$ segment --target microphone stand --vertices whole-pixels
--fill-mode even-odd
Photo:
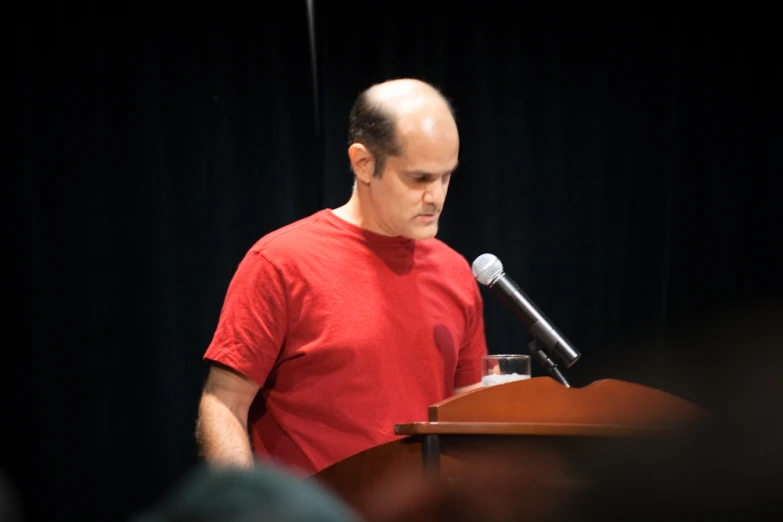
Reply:
[[[570,385],[561,372],[554,361],[548,356],[543,345],[535,337],[529,344],[529,349],[534,358],[556,379],[566,387],[570,387]]]

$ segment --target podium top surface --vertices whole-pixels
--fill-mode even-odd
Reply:
[[[669,429],[635,426],[583,424],[543,423],[470,422],[419,422],[395,425],[395,435],[514,435],[571,436],[622,437],[657,434],[667,434]]]
[[[611,379],[600,380],[580,388],[568,388],[548,376],[517,381],[481,388],[450,398],[429,407],[428,418],[430,423],[475,423],[526,424],[527,428],[520,426],[493,429],[536,429],[534,425],[544,426],[561,425],[579,426],[614,427],[627,430],[636,427],[653,428],[677,428],[702,422],[708,418],[708,413],[701,407],[680,397],[660,390],[629,382]],[[450,429],[469,429],[463,424],[457,424]],[[398,426],[413,426],[413,424],[401,424]]]

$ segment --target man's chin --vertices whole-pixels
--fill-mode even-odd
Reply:
[[[410,239],[419,240],[432,239],[437,235],[438,229],[438,223],[434,223],[429,225],[420,227],[415,227],[410,230],[406,236]]]

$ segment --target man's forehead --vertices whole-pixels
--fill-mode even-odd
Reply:
[[[404,150],[402,155],[394,158],[394,162],[399,170],[412,175],[443,175],[452,173],[458,167],[459,161],[458,153],[442,150],[428,150],[408,151]]]

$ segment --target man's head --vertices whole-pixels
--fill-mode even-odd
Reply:
[[[350,113],[348,154],[356,180],[362,218],[368,228],[385,235],[422,239],[436,236],[438,228],[438,220],[444,205],[451,174],[457,167],[459,151],[459,135],[450,104],[437,89],[426,83],[412,79],[399,79],[377,84],[364,91],[357,99]]]

